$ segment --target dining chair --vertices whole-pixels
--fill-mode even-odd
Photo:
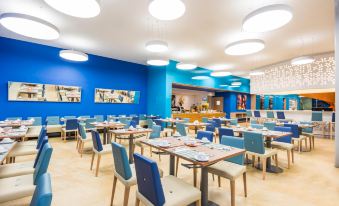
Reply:
[[[76,116],[64,116],[65,121],[66,120],[71,119],[76,119]]]
[[[83,116],[79,116],[79,118],[86,119],[92,118],[89,116],[91,115],[81,115]]]
[[[253,116],[252,111],[250,110],[246,110],[246,126],[248,122],[250,122]]]
[[[209,125],[207,125],[205,130],[208,131],[215,133],[215,126],[211,124]]]
[[[186,125],[182,123],[177,123],[176,126],[177,132],[182,136],[187,136],[187,134]]]
[[[302,124],[311,125],[312,127],[310,127],[302,128],[302,132],[301,135],[304,136],[309,139],[310,146],[310,150],[313,149],[314,149],[315,145],[315,134],[313,132],[313,127],[313,123],[308,121],[301,121],[300,123]]]
[[[112,142],[111,144],[113,157],[114,161],[114,165],[113,169],[114,175],[112,192],[111,199],[111,206],[113,206],[113,204],[115,193],[117,181],[118,180],[125,186],[123,206],[127,206],[129,197],[130,187],[136,185],[137,182],[136,177],[134,166],[134,164],[129,164],[127,153],[124,147],[118,143]]]
[[[47,133],[46,126],[42,126],[38,128],[39,130],[39,132],[37,136],[38,137],[37,140],[29,140],[25,141],[17,142],[15,146],[17,147],[28,146],[32,146],[36,148],[37,150],[38,148],[38,144],[40,140],[41,142],[41,139],[47,135]]]
[[[107,121],[112,122],[110,121],[115,121],[115,115],[107,115],[106,117]]]
[[[102,144],[99,133],[97,131],[93,130],[91,132],[92,136],[93,148],[91,163],[90,171],[91,170],[93,169],[93,165],[96,153],[97,155],[97,161],[95,174],[96,178],[98,175],[100,163],[101,157],[102,155],[111,153],[111,147],[109,144],[105,145],[102,145]]]
[[[182,121],[183,119],[183,123],[189,123],[190,122],[190,118],[183,118]]]
[[[88,143],[92,141],[91,136],[91,134],[90,133],[86,133],[86,131],[84,127],[85,126],[79,123],[78,124],[78,133],[79,137],[77,139],[77,145],[76,149],[78,149],[79,154],[80,152],[80,157],[82,158],[85,145],[85,143]]]
[[[141,155],[135,153],[134,155],[136,175],[138,188],[136,194],[136,200],[135,205],[139,206],[141,201],[145,205],[150,205],[158,206],[162,205],[171,206],[188,205],[192,203],[196,203],[196,205],[200,205],[201,194],[200,190],[177,178],[173,176],[167,176],[161,179],[159,170],[156,162]]]
[[[272,111],[268,111],[266,112],[266,116],[268,119],[272,119],[271,120],[275,118],[274,116],[274,112]]]
[[[140,114],[139,116],[139,120],[146,120],[147,118],[146,114]]]
[[[50,206],[52,201],[52,190],[50,174],[48,173],[44,173],[39,179],[37,183],[37,185],[33,194],[32,199],[30,203],[30,206]]]
[[[95,118],[97,122],[103,122],[104,120],[104,116],[102,115],[94,115],[94,120]]]
[[[33,195],[37,184],[40,177],[47,172],[47,171],[52,153],[53,149],[49,143],[46,143],[42,150],[41,157],[44,157],[39,159],[34,170],[33,174],[16,176],[2,179],[0,179],[0,184],[1,188],[0,193],[0,203],[9,201]]]
[[[152,128],[152,127],[154,124],[153,120],[149,118],[146,120],[147,129],[148,128]]]
[[[264,125],[263,126],[267,128],[269,130],[274,130],[276,126],[276,123],[274,122],[264,122]]]
[[[252,119],[251,121],[250,119],[250,125],[253,124],[258,124],[258,121],[256,119]]]
[[[285,119],[285,115],[283,111],[277,111],[276,113],[277,115],[277,119],[281,120]]]
[[[42,118],[40,117],[27,117],[27,120],[29,120],[33,119],[34,121],[32,125],[33,126],[41,126],[42,124]]]
[[[220,119],[218,118],[214,118],[212,119],[215,123],[215,125],[214,126],[218,129],[220,129],[222,125],[222,123]]]
[[[284,123],[284,127],[289,127],[291,128],[292,136],[292,143],[293,145],[296,141],[297,142],[299,154],[301,152],[302,148],[302,141],[306,142],[305,143],[305,147],[307,148],[307,140],[306,136],[304,136],[300,135],[299,130],[299,128],[297,124],[294,124]]]
[[[257,129],[263,129],[264,125],[258,124],[251,124],[251,127]]]
[[[207,138],[210,142],[213,142],[213,136],[214,136],[213,132],[209,131],[198,131],[197,134],[197,139],[202,140],[203,138]]]
[[[60,120],[59,116],[47,116],[46,119],[47,125],[59,125],[60,124]]]
[[[148,138],[150,139],[154,139],[162,137],[161,136],[161,126],[157,125],[153,125],[152,127],[152,131],[149,136]],[[142,156],[144,153],[144,151],[145,145],[140,142],[141,141],[136,141],[135,144],[136,146],[140,147],[141,151]],[[150,147],[150,156],[152,156],[152,147]]]
[[[321,111],[312,111],[311,121],[314,122],[319,123],[321,126],[321,130],[324,138],[325,136],[325,122],[323,120],[323,112]]]
[[[221,140],[222,136],[234,136],[234,132],[232,128],[220,128],[219,131],[219,143],[221,143]]]
[[[85,120],[85,127],[86,131],[89,131],[96,130],[96,127],[92,124],[97,121],[96,120],[95,118],[89,118]]]
[[[235,119],[231,119],[230,121],[230,125],[233,126],[237,126],[238,124],[238,120],[236,117]]]
[[[208,121],[208,117],[202,117],[202,121],[203,123],[207,123]]]
[[[243,133],[244,137],[244,143],[246,151],[246,154],[252,156],[252,164],[254,167],[255,163],[255,157],[258,157],[259,161],[261,158],[262,162],[263,180],[265,180],[266,176],[266,166],[267,158],[275,157],[275,163],[277,167],[278,165],[278,159],[277,150],[264,147],[264,139],[262,134],[261,133],[251,132],[245,132]]]
[[[253,112],[254,116],[254,117],[258,118],[262,118],[261,117],[260,111],[256,110]]]
[[[335,129],[335,112],[332,113],[331,122],[329,122],[330,126],[330,138],[333,139],[334,137],[333,132]]]
[[[221,187],[221,177],[225,178],[230,180],[231,190],[231,206],[235,206],[235,181],[238,177],[243,176],[244,192],[246,198],[247,196],[247,191],[246,170],[246,166],[244,166],[244,155],[242,154],[240,155],[224,160],[226,161],[221,161],[208,167],[208,172],[214,175],[218,175],[218,186]],[[235,148],[244,149],[244,139],[239,138],[232,136],[222,136],[221,143],[221,144],[233,147]]]
[[[62,128],[62,132],[61,139],[65,141],[66,141],[67,137],[67,132],[69,133],[74,132],[75,134],[74,138],[75,137],[77,140],[78,123],[78,119],[74,118],[76,119],[66,119],[66,123],[65,127]]]
[[[287,168],[289,169],[291,164],[291,160],[292,158],[292,163],[294,163],[294,149],[293,151],[294,146],[292,143],[292,135],[288,135],[288,136],[281,137],[279,138],[275,138],[274,141],[271,142],[272,148],[280,149],[281,150],[286,150],[287,152],[288,167]],[[275,131],[287,132],[292,133],[292,129],[289,127],[278,127],[278,126],[274,128],[274,132]]]
[[[61,133],[62,125],[60,124],[60,120],[59,116],[48,116],[46,117],[47,131],[49,133]]]
[[[14,121],[17,120],[22,120],[22,117],[7,117],[6,120]]]

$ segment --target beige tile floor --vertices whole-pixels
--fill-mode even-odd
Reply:
[[[265,181],[262,180],[262,173],[250,166],[247,167],[248,171],[248,198],[243,197],[243,191],[242,178],[236,181],[236,206],[242,206],[246,205],[253,206],[298,206],[335,206],[339,205],[339,169],[334,168],[333,164],[334,160],[334,141],[326,139],[316,139],[316,149],[311,152],[307,152],[300,154],[296,153],[295,162],[291,169],[285,169],[284,173],[278,174],[268,174]],[[110,201],[113,177],[112,169],[113,161],[112,154],[106,155],[102,158],[99,177],[94,177],[94,172],[89,170],[91,156],[88,152],[82,159],[75,149],[75,141],[62,142],[57,138],[51,138],[50,141],[54,149],[49,171],[52,177],[53,193],[53,200],[52,205],[59,206],[90,206],[95,205],[99,206],[110,205]],[[212,178],[210,175],[209,189],[210,187],[209,195],[210,199],[222,206],[226,206],[230,205],[230,193],[229,182],[226,180],[222,180],[222,188],[217,188],[217,181],[213,182]],[[115,206],[122,206],[123,196],[123,186],[118,182],[114,203]],[[182,167],[179,167],[179,177],[188,182],[192,183],[192,171]],[[18,200],[1,204],[1,206],[16,206],[28,204],[31,198],[29,197]],[[168,157],[163,155],[158,166],[168,173]],[[279,152],[279,160],[282,167],[286,168],[286,152]],[[135,187],[133,187],[130,194],[129,205],[134,205],[135,197]],[[152,157],[158,161],[157,156]],[[149,155],[148,150],[144,154]],[[24,160],[19,158],[16,161]],[[135,151],[139,152],[138,147]]]

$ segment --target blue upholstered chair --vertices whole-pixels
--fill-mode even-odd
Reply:
[[[250,124],[258,124],[258,121],[255,119],[251,119],[250,122]]]
[[[250,122],[253,116],[252,111],[250,110],[246,110],[246,126],[248,122]]]
[[[211,142],[213,142],[213,136],[214,136],[213,132],[207,131],[198,131],[197,135],[197,139],[202,140],[200,139],[206,138]]]
[[[234,132],[232,128],[220,128],[219,131],[219,143],[221,143],[221,140],[222,136],[234,136]]]
[[[97,122],[103,122],[104,120],[104,116],[102,115],[94,115],[94,120],[95,118]]]
[[[162,136],[161,133],[161,126],[157,125],[153,125],[152,127],[152,131],[149,136],[149,139],[153,139],[160,138]],[[140,141],[136,141],[135,144],[136,146],[140,147],[141,151],[142,156],[144,154],[144,150],[145,146],[144,144],[140,143]],[[152,147],[150,147],[150,156],[152,156]]]
[[[91,166],[90,168],[92,171],[95,156],[97,153],[98,159],[97,157],[97,162],[95,174],[96,178],[98,175],[99,169],[101,157],[102,155],[111,153],[112,152],[111,147],[109,144],[105,145],[102,145],[102,144],[99,133],[97,131],[93,130],[91,132],[92,136],[93,148],[93,150],[91,162]]]
[[[261,117],[260,111],[256,110],[252,113],[254,113],[254,117],[258,118],[262,118]]]
[[[215,126],[212,124],[206,126],[206,131],[209,131],[214,133],[215,131]]]
[[[235,119],[231,119],[230,121],[230,125],[233,126],[237,126],[238,124],[238,120],[236,117]]]
[[[90,133],[86,133],[86,129],[85,129],[84,125],[79,123],[78,126],[78,131],[77,146],[78,152],[79,152],[81,157],[82,157],[84,149],[85,143],[87,143],[91,141],[92,141],[91,136],[91,134]]]
[[[281,120],[285,119],[285,115],[283,111],[277,111],[276,113],[277,115],[277,119]]]
[[[294,151],[293,149],[294,147],[292,143],[292,135],[288,135],[283,137],[274,139],[275,140],[271,142],[272,148],[275,148],[288,151],[287,152],[287,156],[288,164],[287,168],[289,169],[291,164],[291,160],[292,158],[292,163],[294,163]],[[275,127],[274,130],[276,131],[287,132],[292,133],[292,129],[289,127]]]
[[[312,114],[311,121],[316,122],[322,122],[323,120],[323,113],[320,111],[312,111]]]
[[[276,125],[276,123],[274,122],[265,122],[263,126],[267,128],[269,130],[274,130]]]
[[[294,144],[296,141],[298,146],[298,151],[301,152],[302,148],[302,143],[304,140],[306,149],[307,147],[307,138],[305,136],[301,136],[299,132],[299,129],[297,124],[292,124],[286,123],[285,122],[284,127],[288,127],[291,128],[292,136],[292,143]]]
[[[222,124],[221,120],[218,118],[213,118],[214,124],[215,122],[214,126],[219,129],[221,128]]]
[[[43,147],[41,154],[32,175],[23,175],[10,177],[8,178],[0,179],[0,185],[6,185],[6,187],[2,187],[0,191],[0,203],[22,198],[33,195],[37,184],[40,177],[44,175],[47,171],[52,153],[53,149],[49,143],[46,143]]]
[[[190,118],[183,118],[182,121],[183,119],[183,123],[189,123],[190,122]]]
[[[139,116],[139,120],[146,120],[147,119],[147,115],[145,114],[140,114]]]
[[[76,119],[76,116],[64,116],[65,121],[66,120],[71,119]]]
[[[7,117],[6,120],[14,121],[17,120],[22,120],[22,117]]]
[[[257,157],[262,160],[263,176],[263,180],[265,180],[266,174],[266,166],[267,158],[269,158],[273,156],[275,156],[276,166],[278,166],[278,163],[277,150],[264,147],[264,139],[262,134],[261,133],[251,132],[244,132],[244,143],[247,155],[252,155],[252,162],[254,167],[256,157]]]
[[[59,125],[60,124],[60,120],[59,116],[47,116],[46,119],[47,125]]]
[[[267,118],[270,119],[274,119],[275,118],[274,113],[273,111],[267,111],[266,114]]]
[[[33,126],[41,126],[42,124],[42,118],[40,117],[27,117],[28,121],[29,120],[33,119],[34,121],[32,125]]]
[[[314,147],[315,141],[315,136],[313,132],[313,123],[308,121],[302,121],[300,122],[301,124],[310,125],[310,127],[302,128],[302,132],[301,135],[304,136],[309,139],[310,147],[310,149],[314,149],[315,145]]]
[[[135,125],[139,125],[140,121],[139,117],[137,116],[133,116],[132,118],[132,122],[133,121],[137,124]]]
[[[116,117],[115,119],[115,115],[107,115],[106,117],[107,121],[115,121]]]
[[[152,128],[152,127],[154,124],[153,120],[149,118],[149,119],[146,120],[146,122],[147,128]]]
[[[187,136],[186,125],[182,123],[177,123],[176,126],[177,132],[182,136]]]
[[[225,178],[230,180],[231,188],[231,206],[235,206],[235,181],[238,177],[242,175],[243,176],[243,180],[245,197],[247,197],[246,173],[246,167],[242,164],[244,164],[244,155],[242,154],[237,156],[224,160],[226,161],[221,161],[208,167],[208,172],[218,176],[218,184],[220,188],[221,186],[221,177]],[[244,149],[244,141],[243,139],[231,136],[222,136],[221,143],[221,144],[241,149]]]
[[[208,121],[208,117],[202,117],[202,121],[203,123],[207,123]]]
[[[258,124],[251,124],[251,127],[257,129],[263,129],[264,125]]]
[[[33,195],[32,198],[30,205],[31,206],[50,206],[52,201],[52,191],[50,174],[48,173],[44,173],[39,179]]]
[[[96,119],[94,118],[89,118],[85,120],[85,127],[86,131],[96,130],[96,128],[92,123],[96,122]]]
[[[138,154],[134,154],[135,166],[137,181],[138,188],[136,196],[136,206],[140,206],[140,201],[145,205],[149,205],[160,206],[164,205],[169,206],[188,205],[196,201],[198,206],[200,204],[201,193],[200,190],[177,178],[173,176],[168,176],[160,179],[160,175],[157,164],[156,162],[143,156]]]
[[[124,199],[123,206],[127,206],[129,197],[130,187],[136,185],[137,182],[135,173],[134,164],[129,164],[127,153],[124,147],[118,143],[112,142],[111,144],[112,148],[112,152],[114,161],[114,168],[113,166],[114,174],[113,187],[112,191],[111,200],[111,205],[113,205],[113,202],[116,188],[117,180],[118,180],[125,186]]]
[[[75,138],[77,138],[78,124],[78,119],[66,119],[66,122],[65,127],[62,128],[62,132],[61,139],[66,140],[67,136],[67,132],[72,133],[70,132],[74,132],[75,134]]]

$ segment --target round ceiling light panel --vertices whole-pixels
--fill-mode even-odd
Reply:
[[[149,11],[151,15],[157,19],[167,21],[174,20],[180,18],[185,12],[186,8],[184,3],[180,0],[153,0],[149,5]]]
[[[231,72],[221,71],[215,71],[217,72],[213,72],[212,71],[211,76],[216,77],[223,77],[232,75],[232,73]]]
[[[59,56],[63,58],[64,59],[72,61],[83,62],[88,60],[88,55],[82,52],[73,50],[62,50],[59,52]]]
[[[177,69],[184,70],[193,70],[197,68],[197,65],[189,63],[178,63],[176,66]]]
[[[165,66],[169,64],[169,61],[164,59],[151,59],[147,61],[147,64],[153,66]]]
[[[101,9],[98,0],[44,0],[47,4],[56,10],[62,13],[66,14],[70,16],[82,18],[92,18],[100,14]]]
[[[295,58],[291,60],[291,64],[294,65],[302,65],[312,63],[315,61],[314,57],[308,56],[304,56],[296,58]]]
[[[193,76],[192,79],[195,80],[206,80],[210,78],[207,76]]]
[[[155,40],[147,42],[145,46],[146,50],[147,50],[151,52],[164,52],[168,50],[168,44],[164,41],[158,40]]]
[[[243,40],[232,43],[228,45],[225,49],[225,53],[229,55],[238,56],[243,55],[247,55],[259,52],[265,48],[265,44],[264,41],[257,39],[249,39],[247,40]]]

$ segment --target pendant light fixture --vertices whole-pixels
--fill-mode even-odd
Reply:
[[[85,18],[91,18],[96,16],[100,14],[101,9],[100,7],[99,0],[44,0],[47,4],[58,11],[63,13],[74,17]]]
[[[44,40],[54,40],[58,38],[59,38],[59,31],[56,26],[46,21],[39,18],[24,14],[14,13],[5,13],[0,16],[0,24],[3,26],[7,29],[13,32],[27,37]]]
[[[169,21],[172,20],[180,18],[185,12],[186,8],[185,9],[185,4],[180,0],[153,0],[149,5],[149,11],[152,16],[159,20]]]
[[[312,63],[315,61],[314,57],[310,56],[300,56],[302,57],[298,57],[291,60],[291,64],[294,65],[302,65]]]
[[[293,17],[293,13],[291,8],[287,5],[279,4],[274,4],[276,5],[271,5],[263,7],[252,12],[248,15],[245,18],[242,26],[244,31],[249,32],[265,32],[274,30],[279,28],[285,25],[289,22],[290,22]]]
[[[159,40],[155,40],[147,42],[145,46],[146,50],[150,51],[151,52],[164,52],[168,50],[168,46],[167,42]]]
[[[225,48],[225,52],[226,54],[235,56],[242,55],[246,55],[256,53],[264,49],[265,48],[265,44],[264,41],[257,39],[246,39],[248,40],[243,40],[235,42],[230,44]]]
[[[72,61],[80,62],[87,61],[88,59],[88,55],[82,52],[73,50],[62,50],[59,52],[59,56],[63,58],[64,59]]]

